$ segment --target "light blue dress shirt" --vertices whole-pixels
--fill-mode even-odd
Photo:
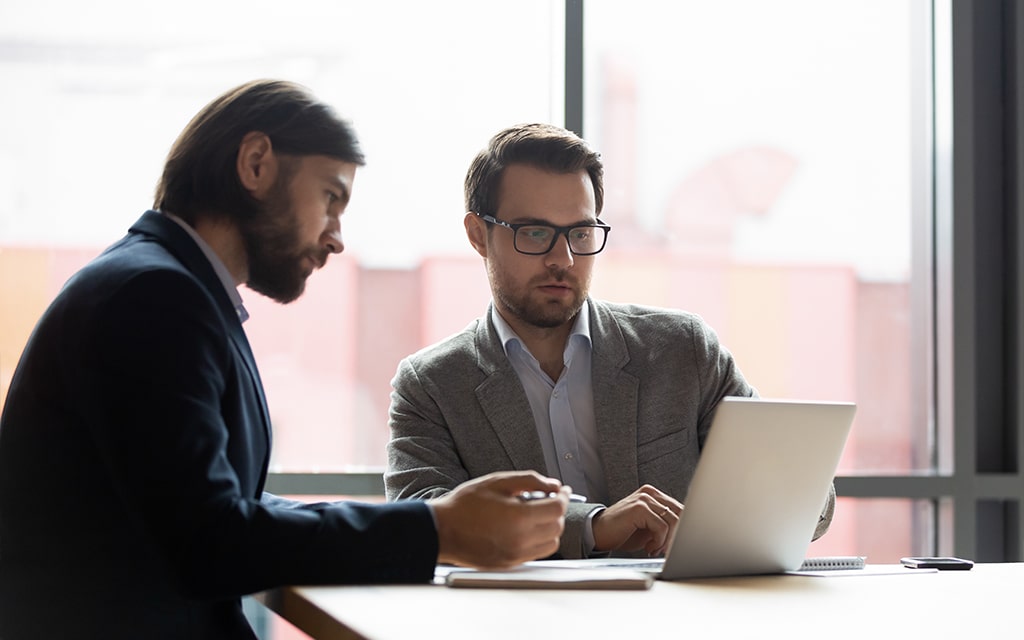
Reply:
[[[598,448],[591,370],[592,344],[589,328],[589,308],[584,304],[574,323],[563,353],[563,370],[557,380],[552,380],[513,329],[492,306],[491,318],[511,365],[519,377],[531,407],[548,474],[573,488],[574,492],[586,494],[588,502],[606,504],[609,498]],[[590,551],[593,547],[592,518],[600,510],[592,512],[585,531],[585,542]]]

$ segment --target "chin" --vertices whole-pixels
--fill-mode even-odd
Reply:
[[[578,312],[578,308],[574,311],[560,310],[556,312],[542,313],[531,313],[527,319],[530,323],[538,327],[547,328],[556,328],[571,322]]]
[[[287,284],[280,282],[266,284],[268,283],[251,282],[247,283],[249,288],[281,304],[287,304],[292,302],[299,298],[304,293],[305,287],[305,277],[300,282]]]

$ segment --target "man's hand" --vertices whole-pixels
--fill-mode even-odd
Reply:
[[[464,483],[442,497],[429,501],[434,510],[439,536],[439,562],[482,568],[505,568],[553,554],[558,550],[571,489],[556,480],[543,477],[532,471],[518,472],[496,472]],[[528,501],[521,500],[516,496],[523,491],[539,491],[553,493],[555,497]]]
[[[644,485],[630,495],[595,515],[593,521],[595,551],[636,551],[643,548],[651,557],[663,555],[675,531],[683,505],[670,496],[649,485]]]

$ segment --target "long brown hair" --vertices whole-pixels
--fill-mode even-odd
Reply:
[[[236,168],[237,153],[244,136],[253,131],[263,132],[271,139],[275,152],[287,156],[323,155],[359,165],[366,164],[352,125],[337,116],[331,107],[319,101],[303,86],[291,82],[276,80],[258,80],[237,87],[215,99],[194,116],[172,146],[154,196],[154,209],[173,213],[193,225],[199,212],[229,219],[245,219],[256,209],[257,203],[239,181]]]

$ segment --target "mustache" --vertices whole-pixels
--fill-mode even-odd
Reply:
[[[325,265],[330,255],[330,251],[326,249],[311,249],[306,251],[304,257],[308,257],[312,259],[318,268],[323,268]]]
[[[555,283],[570,285],[574,286],[578,284],[577,278],[564,269],[552,269],[545,275],[533,278],[532,284],[538,285],[545,284],[550,284],[553,279]]]

